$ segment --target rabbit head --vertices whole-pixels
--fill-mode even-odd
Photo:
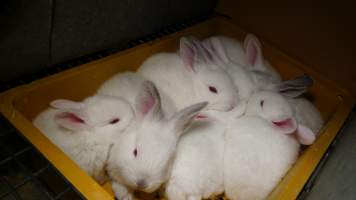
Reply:
[[[242,51],[242,56],[232,55],[229,54],[234,53],[239,54],[235,51],[229,53],[229,45],[235,40],[222,36],[217,36],[215,37],[211,37],[205,40],[203,44],[213,55],[217,55],[223,63],[221,66],[227,71],[229,75],[232,79],[240,99],[246,99],[257,89],[257,85],[254,81],[254,77],[250,71],[245,68],[244,59],[245,55]],[[239,46],[239,42],[238,44],[234,50]]]
[[[246,115],[257,115],[263,118],[268,120],[276,127],[280,130],[287,134],[292,133],[297,129],[297,123],[294,116],[294,112],[291,106],[285,98],[277,93],[273,92],[266,91],[262,91],[254,94],[249,99],[246,111]]]
[[[223,68],[223,62],[219,56],[210,52],[196,39],[192,37],[183,37],[180,41],[180,46],[179,53],[182,60],[184,64],[185,69],[191,74],[194,88],[196,94],[200,101],[208,101],[209,103],[207,108],[213,110],[228,111],[233,109],[238,101],[238,98],[235,87],[232,80],[227,73]]]
[[[147,192],[151,192],[159,188],[160,185],[168,179],[172,162],[174,158],[177,143],[180,137],[200,110],[202,110],[207,104],[206,102],[193,105],[186,108],[174,114],[170,118],[165,117],[162,111],[160,98],[158,92],[153,83],[149,81],[144,81],[142,89],[136,99],[136,118],[135,123],[132,123],[125,133],[121,135],[116,139],[108,160],[107,171],[113,180],[130,187],[130,188]]]
[[[246,115],[256,115],[261,117],[269,121],[272,126],[278,131],[284,134],[290,134],[294,133],[298,141],[302,144],[309,145],[313,143],[315,139],[315,134],[307,127],[303,125],[298,123],[295,117],[295,112],[293,108],[286,98],[280,94],[276,92],[266,91],[261,91],[252,95],[249,100],[247,106],[246,111]]]
[[[50,103],[50,106],[60,111],[55,115],[54,119],[57,125],[62,128],[72,131],[73,133],[85,131],[97,134],[112,134],[121,132],[127,128],[134,117],[134,113],[129,103],[124,98],[101,95],[97,95],[88,98],[81,102],[77,102],[69,100],[61,99],[55,100]]]

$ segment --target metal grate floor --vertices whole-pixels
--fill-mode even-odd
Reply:
[[[66,179],[28,142],[4,117],[0,115],[0,200],[68,200],[66,199],[77,200],[84,199]]]

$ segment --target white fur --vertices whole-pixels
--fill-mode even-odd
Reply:
[[[320,131],[324,124],[324,121],[319,111],[311,102],[304,98],[297,98],[289,99],[290,103],[294,106],[296,115],[296,118],[299,124],[302,124],[309,128],[313,131],[316,136],[320,134]]]
[[[141,190],[147,192],[151,192],[155,190],[168,179],[171,167],[174,157],[177,143],[180,137],[198,112],[208,104],[204,103],[195,104],[167,117],[162,110],[159,95],[152,84],[148,89],[148,95],[138,95],[136,102],[137,119],[128,127],[124,134],[116,135],[115,142],[110,154],[107,166],[108,172],[113,181],[113,189],[116,195],[120,199],[133,199],[132,190]],[[147,104],[147,102],[154,102],[154,105],[150,106],[148,111],[144,113],[140,110],[142,106]],[[140,185],[141,181],[145,186]]]
[[[123,73],[118,73],[114,75],[107,80],[103,83],[101,85],[97,91],[97,94],[102,94],[106,95],[122,97],[124,98],[133,105],[135,101],[136,97],[141,89],[142,85],[145,80],[144,78],[137,74],[133,72],[121,72]]]
[[[220,194],[224,191],[223,182],[223,172],[222,168],[224,145],[224,135],[225,127],[222,123],[214,122],[212,123],[195,123],[193,127],[189,130],[189,134],[183,136],[178,145],[177,155],[172,169],[171,176],[166,186],[166,192],[168,199],[173,200],[198,199],[207,198],[214,194]]]
[[[308,76],[300,76],[293,79],[274,84],[279,92],[284,96],[285,96],[294,110],[296,119],[300,126],[304,126],[314,133],[316,137],[320,132],[320,131],[324,124],[324,121],[319,110],[308,100],[306,98],[300,97],[312,84],[312,79]]]
[[[208,109],[227,111],[232,109],[238,101],[238,97],[236,93],[236,89],[227,73],[221,67],[221,62],[212,55],[208,56],[207,51],[194,40],[189,48],[184,38],[181,39],[180,54],[174,53],[159,53],[150,57],[142,64],[137,72],[147,79],[155,83],[161,93],[164,93],[171,98],[171,99],[179,110],[180,109],[198,102],[205,101],[209,101]],[[209,86],[213,86],[217,89],[217,93],[213,93],[209,90]]]
[[[251,96],[248,102],[246,110],[246,115],[259,116],[265,119],[270,122],[271,126],[276,128],[280,132],[286,134],[294,134],[295,138],[302,144],[307,145],[311,145],[315,141],[316,137],[317,130],[311,128],[320,128],[322,125],[322,121],[320,116],[314,116],[318,113],[311,103],[302,98],[294,99],[287,98],[280,94],[276,92],[268,91],[260,91]],[[319,119],[318,124],[312,124],[314,119]],[[305,121],[301,121],[308,118],[312,121],[311,122]],[[300,102],[300,105],[296,105],[297,102]],[[303,115],[311,114],[308,116],[301,116]],[[301,108],[298,112],[298,108]]]
[[[175,200],[196,199],[196,200],[204,198],[205,199],[215,195],[221,194],[224,190],[223,183],[223,171],[224,137],[226,126],[230,120],[243,114],[246,104],[242,101],[235,109],[229,112],[212,111],[203,112],[199,115],[206,115],[209,119],[200,123],[196,122],[193,127],[188,130],[189,134],[184,135],[180,141],[178,147],[170,178],[166,185],[166,194],[168,199]]]
[[[85,120],[85,127],[76,126],[77,130],[62,127],[60,122],[55,119],[59,114],[73,111],[70,109],[64,109],[49,108],[39,114],[33,121],[35,126],[54,143],[60,147],[68,156],[90,175],[94,177],[99,183],[104,183],[107,179],[104,167],[108,154],[109,147],[112,142],[113,135],[122,133],[133,118],[133,112],[128,102],[120,98],[99,95],[87,98],[81,103],[72,102],[84,107],[79,111]],[[110,124],[109,121],[113,118],[120,118],[120,121],[115,124]]]
[[[212,195],[222,193],[222,184],[229,199],[265,199],[272,190],[278,183],[295,161],[296,161],[300,145],[294,136],[290,134],[297,130],[297,125],[295,121],[293,110],[287,100],[283,96],[278,93],[267,91],[262,91],[256,93],[251,96],[246,105],[243,101],[232,114],[222,112],[218,114],[214,112],[202,112],[201,115],[206,115],[217,121],[205,126],[191,128],[189,133],[183,137],[178,146],[177,156],[172,169],[171,177],[166,186],[166,192],[169,199],[177,200],[184,199],[198,199],[207,198]],[[289,119],[289,117],[291,122],[287,128],[276,126],[273,122]],[[245,116],[238,118],[243,112],[245,110]],[[221,184],[221,177],[225,181]],[[262,107],[260,100],[264,101]]]
[[[299,144],[296,139],[288,134],[297,130],[297,125],[294,117],[294,113],[288,102],[283,96],[278,93],[267,91],[261,91],[252,95],[246,105],[243,100],[232,112],[215,112],[207,111],[200,113],[214,120],[207,124],[197,124],[183,137],[179,143],[176,158],[172,169],[171,176],[166,185],[166,194],[168,198],[174,200],[197,199],[207,198],[213,195],[221,194],[224,190],[224,185],[229,198],[237,199],[264,199],[284,175],[297,158],[299,148]],[[271,122],[283,120],[292,118],[290,126],[286,128],[281,128],[276,126]],[[246,115],[241,120],[237,119],[245,111]],[[260,107],[260,101],[264,99],[263,108]],[[253,170],[249,170],[250,166]],[[253,173],[257,170],[256,174]]]
[[[170,99],[165,96],[163,92],[159,94],[152,82],[149,82],[139,75],[131,72],[128,72],[115,75],[107,81],[99,88],[98,93],[125,97],[135,108],[136,117],[124,133],[115,137],[115,144],[112,148],[107,166],[108,173],[113,180],[112,188],[116,196],[120,199],[133,199],[132,190],[142,190],[147,192],[151,192],[157,189],[168,178],[176,147],[177,141],[194,116],[194,115],[207,104],[200,104],[191,106],[177,113],[174,107],[169,103]],[[140,181],[145,183],[145,187],[140,186]],[[137,154],[135,157],[135,150]]]
[[[249,98],[246,110],[244,115],[250,115],[259,116],[267,120],[271,121],[280,121],[285,120],[292,117],[295,121],[295,113],[292,107],[286,98],[280,94],[276,92],[268,91],[260,91],[255,93]]]
[[[228,57],[235,63],[237,63],[246,68],[247,70],[264,72],[272,76],[273,80],[274,79],[280,80],[280,76],[276,70],[272,67],[268,61],[264,59],[262,53],[261,44],[257,38],[251,34],[248,34],[245,39],[244,44],[234,38],[228,37],[221,35],[211,37],[205,40],[207,41],[220,42],[224,48]],[[249,45],[254,45],[257,49],[258,53],[256,62],[253,66],[247,59],[247,54],[249,53],[247,49]]]
[[[234,121],[227,129],[225,140],[224,167],[224,181],[225,193],[229,199],[235,200],[266,199],[267,195],[271,192],[292,165],[297,159],[299,148],[299,143],[291,136],[277,132],[273,126],[267,121],[257,116],[244,116]]]
[[[231,78],[232,78],[234,84],[237,89],[239,97],[242,99],[247,99],[255,92],[259,89],[257,84],[256,84],[254,76],[253,77],[251,73],[239,65],[233,64],[235,63],[230,62],[227,66],[226,70]]]
[[[97,91],[97,94],[101,94],[115,96],[125,98],[131,105],[135,105],[138,94],[141,90],[142,86],[146,80],[145,78],[138,74],[133,72],[124,72],[122,73],[118,73],[114,75],[103,83],[102,84]],[[176,111],[175,106],[170,98],[164,92],[160,92],[160,97],[162,105],[162,110],[166,116],[168,116]]]
[[[259,91],[251,96],[247,103],[245,114],[243,117],[230,121],[226,131],[225,140],[224,165],[224,181],[225,193],[229,199],[235,200],[266,199],[268,195],[278,183],[297,159],[300,145],[295,137],[291,134],[298,130],[294,111],[287,99],[277,92],[267,91]],[[274,122],[284,121],[288,120],[287,126],[279,127]]]
[[[318,109],[308,100],[300,96],[311,86],[312,82],[311,77],[303,75],[305,76],[299,76],[293,79],[277,83],[275,82],[271,85],[275,88],[270,91],[275,91],[286,97],[290,105],[293,109],[294,114],[299,126],[303,126],[313,132],[316,137],[318,135],[324,123],[322,116]]]
[[[223,36],[214,36],[207,39],[203,42],[203,45],[224,60],[225,64],[224,66],[230,77],[233,81],[236,88],[237,88],[239,97],[243,99],[246,99],[255,92],[261,90],[276,90],[275,85],[271,83],[279,82],[280,78],[278,74],[269,73],[266,66],[269,66],[267,62],[263,60],[262,53],[260,47],[255,45],[258,54],[255,58],[255,62],[250,64],[247,60],[247,53],[240,43],[237,40]]]

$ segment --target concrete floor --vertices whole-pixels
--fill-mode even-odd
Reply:
[[[341,134],[327,160],[325,164],[321,169],[318,174],[311,188],[310,192],[306,195],[304,199],[311,200],[356,200],[356,114],[354,111],[346,124]]]

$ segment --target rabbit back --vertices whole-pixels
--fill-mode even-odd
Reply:
[[[77,164],[86,172],[91,176],[92,176],[101,184],[107,181],[107,177],[104,170],[104,166],[106,161],[107,155],[109,149],[110,139],[106,137],[99,137],[89,132],[84,131],[78,134],[62,128],[57,125],[53,120],[55,116],[59,111],[51,108],[48,108],[36,117],[33,122],[36,127],[49,139],[55,144],[63,151]]]
[[[173,200],[184,199],[188,199],[193,196],[198,196],[201,198],[208,198],[213,195],[217,195],[223,193],[223,173],[222,166],[223,162],[224,140],[224,135],[223,135],[225,127],[223,125],[216,123],[211,124],[196,125],[189,130],[189,134],[184,135],[180,142],[179,142],[175,160],[172,168],[171,177],[166,186],[166,191],[168,198]]]
[[[298,155],[299,147],[299,143],[292,137],[288,135],[279,133],[274,130],[267,121],[259,117],[245,116],[234,121],[227,131],[225,141],[224,166],[224,180],[225,192],[229,199],[237,199],[241,200],[250,199],[265,199],[281,179],[296,160]]]

